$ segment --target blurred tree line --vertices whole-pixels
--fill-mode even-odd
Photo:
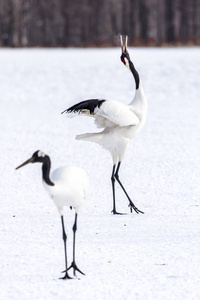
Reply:
[[[115,45],[119,33],[129,35],[129,44],[138,45],[193,44],[200,44],[200,0],[0,0],[0,46],[12,47],[37,46],[47,46],[52,47],[61,46],[106,46]]]

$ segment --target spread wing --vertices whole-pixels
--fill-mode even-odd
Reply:
[[[91,100],[86,100],[74,105],[63,112],[68,114],[72,117],[76,115],[80,115],[91,116],[95,118],[95,122],[98,127],[108,127],[119,126],[121,127],[133,125],[138,125],[140,121],[136,114],[131,110],[130,106],[124,104],[116,101],[109,100],[89,99]]]

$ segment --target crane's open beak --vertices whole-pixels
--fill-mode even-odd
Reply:
[[[16,170],[28,164],[28,163],[32,163],[33,162],[33,158],[32,157],[20,165],[14,170]]]
[[[126,34],[125,45],[123,43],[123,39],[122,35],[120,35],[120,39],[121,45],[122,53],[127,53],[127,45],[128,41],[128,37]]]
[[[120,35],[121,48],[123,54],[123,42],[122,35]]]

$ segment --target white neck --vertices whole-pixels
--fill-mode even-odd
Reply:
[[[138,113],[139,114],[146,114],[147,108],[147,103],[144,92],[142,85],[141,79],[140,78],[139,88],[137,89],[136,90],[134,98],[129,105],[134,106],[134,107]]]

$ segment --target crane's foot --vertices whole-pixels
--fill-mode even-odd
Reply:
[[[141,213],[144,214],[144,212],[143,212],[136,207],[133,203],[131,200],[128,206],[130,209],[131,214],[133,211],[134,210],[137,214]]]
[[[76,276],[76,271],[82,274],[83,275],[85,275],[77,266],[75,262],[74,261],[70,264],[72,265],[66,270],[71,270],[69,269],[73,268],[73,275]]]
[[[66,279],[71,279],[73,278],[69,276],[68,273],[69,272],[64,271],[61,273],[65,273],[64,277],[60,277],[59,279],[68,280]]]
[[[111,213],[115,215],[126,215],[126,213],[120,213],[115,210],[112,210]]]

